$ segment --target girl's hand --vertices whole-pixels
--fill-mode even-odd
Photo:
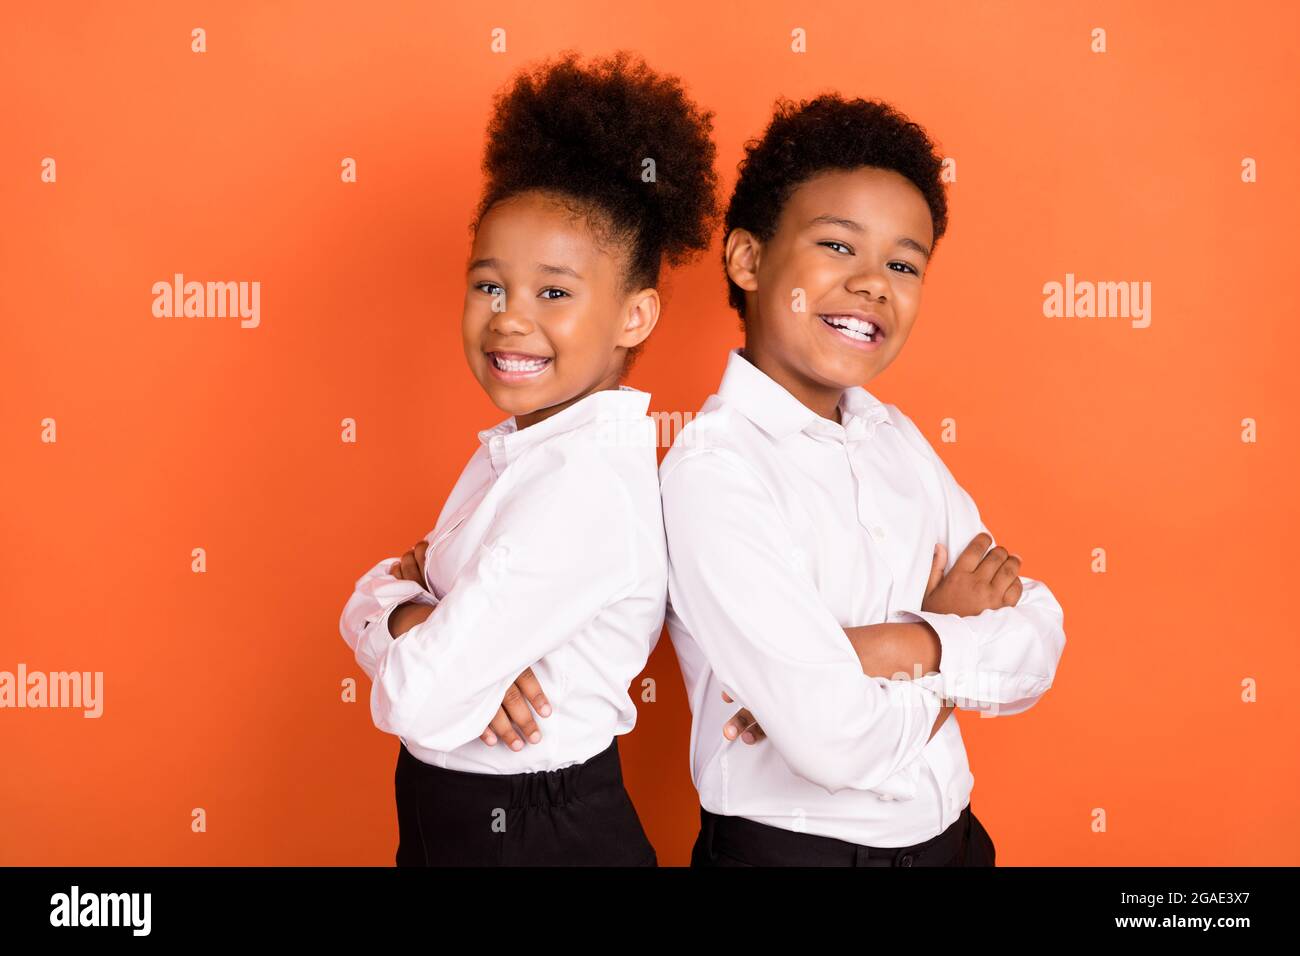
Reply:
[[[965,616],[975,616],[986,610],[1016,605],[1023,589],[1018,576],[1021,560],[1019,556],[1009,554],[1005,548],[999,546],[984,554],[993,539],[983,531],[974,537],[945,577],[946,552],[943,544],[938,545],[921,610]]]
[[[416,582],[428,591],[428,586],[423,574],[424,562],[428,547],[428,541],[420,540],[414,547],[403,554],[399,560],[390,565],[388,572],[395,577]]]
[[[500,738],[514,751],[522,750],[524,744],[515,730],[516,724],[529,742],[535,744],[543,738],[532,716],[532,709],[544,718],[551,714],[551,708],[532,669],[528,668],[522,672],[508,690],[496,715],[480,737],[488,746],[494,746]]]
[[[425,621],[434,612],[435,608],[427,604],[412,601],[404,603],[398,606],[389,617],[389,633],[394,640],[415,626]]]

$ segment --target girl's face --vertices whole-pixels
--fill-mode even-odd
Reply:
[[[622,293],[624,260],[617,242],[601,245],[584,218],[553,197],[532,190],[496,203],[482,218],[471,250],[462,325],[464,350],[474,376],[499,408],[515,416],[519,429],[538,422],[592,392],[618,386],[627,350],[647,338],[657,321],[660,301],[654,288]]]
[[[900,352],[916,320],[921,302],[922,281],[933,239],[933,220],[922,193],[898,172],[871,167],[821,173],[796,188],[785,203],[772,239],[762,243],[740,229],[728,239],[728,273],[748,292],[745,355],[800,397],[820,393],[817,404],[833,403],[842,389],[868,382],[886,368]]]

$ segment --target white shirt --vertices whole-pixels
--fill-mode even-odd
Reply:
[[[944,694],[962,709],[1006,715],[1026,710],[1050,687],[1065,640],[1062,609],[1045,584],[1023,577],[1019,603],[971,617],[920,612],[936,541],[948,547],[947,570],[983,526],[977,508],[908,416],[856,386],[839,399],[843,425],[818,416],[733,349],[718,390],[680,434],[659,468],[670,564],[668,627],[684,676],[692,717],[691,773],[704,809],[780,827],[880,847],[912,845],[946,830],[969,802],[973,779],[955,713],[927,743]],[[934,627],[943,646],[938,674],[919,681],[866,676],[843,627],[924,619]],[[754,745],[724,739],[722,726],[742,706],[749,709],[768,736]],[[724,686],[737,703],[722,701]]]
[[[637,711],[627,691],[659,639],[665,611],[667,562],[658,491],[655,423],[646,413],[650,393],[623,386],[593,393],[542,421],[519,430],[513,417],[478,433],[481,444],[462,471],[430,535],[424,573],[429,588],[386,574],[395,557],[385,558],[362,576],[341,615],[340,630],[372,684],[371,713],[377,728],[399,736],[414,756],[433,765],[469,772],[512,773],[558,769],[591,758],[634,727]],[[488,747],[479,737],[496,713],[509,686],[530,665],[553,708],[550,716],[536,718],[542,739],[515,752],[503,743]],[[387,628],[392,609],[413,597],[437,607],[427,619],[394,639]]]

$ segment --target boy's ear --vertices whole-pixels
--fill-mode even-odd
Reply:
[[[727,274],[732,281],[743,290],[749,292],[757,292],[757,281],[756,276],[762,249],[760,240],[746,229],[736,228],[729,233],[725,241],[724,260]]]
[[[656,288],[646,288],[632,294],[629,300],[624,326],[620,334],[617,345],[628,348],[635,347],[648,338],[658,321],[661,309],[661,300]]]

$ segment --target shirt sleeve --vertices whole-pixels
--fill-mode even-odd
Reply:
[[[400,558],[392,557],[380,561],[357,580],[354,589],[341,614],[339,625],[341,635],[351,648],[360,667],[373,682],[378,660],[392,639],[388,631],[388,621],[393,611],[402,604],[412,601],[436,606],[437,602],[430,592],[418,583],[391,575],[386,570]]]
[[[616,471],[598,455],[539,446],[510,466],[521,469],[478,546],[428,619],[406,631],[378,652],[371,699],[372,718],[378,728],[433,750],[449,751],[479,737],[500,706],[506,691],[522,671],[579,634],[609,605],[631,593],[639,573],[631,525],[633,502]]]
[[[800,568],[795,541],[759,475],[741,457],[725,449],[708,448],[686,453],[661,476],[662,505],[669,552],[669,592],[674,611],[703,651],[718,680],[751,711],[791,771],[833,793],[842,789],[875,790],[892,778],[897,786],[907,782],[899,772],[913,762],[927,744],[941,705],[935,693],[910,681],[879,681],[866,674],[844,630],[819,595],[813,581]]]
[[[933,613],[916,608],[903,610],[898,619],[903,622],[927,621],[938,634],[941,648],[939,672],[917,679],[919,684],[929,688],[963,710],[977,710],[986,716],[1011,715],[1029,709],[1051,687],[1065,643],[1062,608],[1048,587],[1041,582],[1021,575],[1022,595],[1015,606],[986,610],[975,616]],[[941,484],[948,560],[945,573],[953,568],[956,558],[979,532],[985,532],[997,543],[983,523],[975,503],[910,419],[902,415],[905,433],[911,444],[933,464]]]

